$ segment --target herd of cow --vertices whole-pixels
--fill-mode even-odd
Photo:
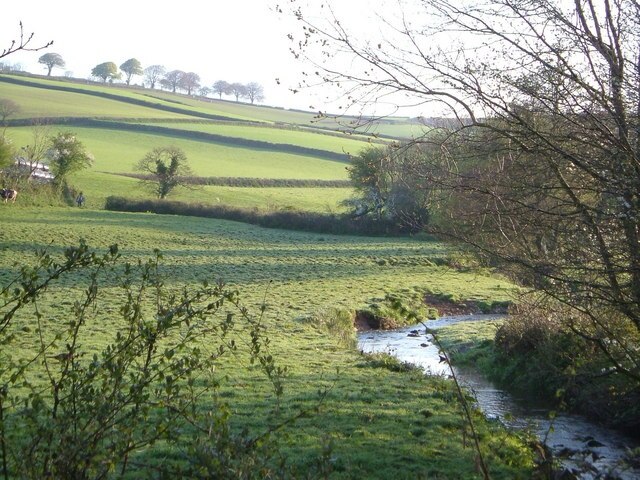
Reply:
[[[15,202],[18,192],[16,191],[18,190],[2,188],[4,189],[0,189],[0,196],[4,201],[6,203],[10,200],[13,202]]]

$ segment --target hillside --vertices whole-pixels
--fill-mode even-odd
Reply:
[[[73,131],[96,159],[93,167],[76,175],[72,180],[75,187],[85,192],[89,206],[101,207],[108,195],[119,194],[140,198],[150,195],[137,187],[137,181],[121,175],[133,173],[134,164],[153,148],[174,145],[184,150],[195,175],[205,177],[280,179],[296,179],[343,182],[338,188],[328,188],[318,192],[312,188],[240,188],[235,184],[202,187],[195,191],[185,190],[175,192],[173,199],[209,203],[224,203],[243,207],[274,208],[302,208],[312,210],[337,209],[340,201],[349,196],[345,166],[349,160],[349,154],[354,154],[376,139],[313,128],[313,114],[293,113],[289,116],[285,110],[218,101],[197,100],[161,92],[111,86],[77,84],[65,81],[19,76],[1,75],[0,80],[0,98],[9,98],[19,106],[19,111],[9,119],[7,134],[18,148],[33,143],[36,129],[51,134],[61,131]]]
[[[61,207],[41,192],[31,197],[23,189],[18,203],[2,204],[5,247],[0,250],[0,281],[14,286],[17,261],[27,269],[35,263],[34,249],[46,250],[56,259],[71,245],[84,242],[101,251],[116,242],[124,262],[141,266],[155,249],[162,254],[160,287],[168,293],[194,291],[204,283],[223,281],[238,292],[249,316],[257,318],[265,339],[265,376],[244,348],[256,340],[239,315],[234,328],[229,313],[221,330],[229,328],[229,343],[221,345],[212,370],[195,372],[194,412],[229,412],[229,427],[240,443],[274,430],[274,447],[293,472],[289,478],[344,478],[415,478],[421,476],[475,478],[474,450],[469,449],[452,385],[444,379],[428,377],[385,356],[364,357],[355,349],[354,321],[357,311],[391,308],[395,301],[420,302],[424,291],[494,302],[508,299],[510,284],[481,272],[457,270],[457,253],[445,244],[421,237],[385,238],[293,232],[207,218],[104,211],[105,198],[114,195],[138,200],[153,197],[132,177],[134,164],[153,148],[174,144],[184,150],[196,176],[223,179],[219,184],[181,190],[170,198],[187,203],[219,204],[281,211],[296,210],[334,212],[351,193],[347,180],[348,156],[380,139],[337,132],[337,125],[318,127],[309,113],[194,99],[122,88],[73,84],[52,80],[18,78],[17,82],[0,75],[0,98],[11,98],[22,110],[11,118],[6,133],[18,148],[59,131],[72,131],[96,158],[92,167],[72,176],[71,184],[87,196],[86,208]],[[77,366],[108,348],[127,329],[120,316],[129,310],[122,305],[125,268],[117,265],[103,276],[99,290],[102,300],[83,323],[77,344],[65,338],[72,302],[83,295],[87,271],[64,275],[37,303],[37,316],[24,308],[7,327],[8,335],[0,354],[24,363],[35,389],[44,388],[42,364],[28,360],[44,341],[55,362],[62,343],[79,345]],[[491,448],[493,478],[529,477],[532,461],[524,442],[476,414],[476,421],[486,449]],[[184,448],[164,440],[135,451],[130,477],[145,476],[158,460],[183,459]],[[207,335],[194,341],[194,362],[218,347],[215,323]],[[148,418],[135,415],[118,424],[134,430],[166,415],[153,407]],[[39,439],[16,421],[8,447],[13,452],[24,439]],[[17,473],[32,466],[16,454],[8,467]],[[91,421],[105,410],[83,401]],[[184,424],[175,438],[185,442],[193,430]],[[170,358],[173,350],[163,348],[176,337],[167,337],[157,352]],[[11,390],[16,399],[25,393],[26,383]],[[235,462],[244,459],[225,449],[225,454]],[[47,328],[33,328],[36,316]],[[150,298],[151,292],[140,290],[140,298]],[[265,179],[257,188],[249,179]],[[268,370],[272,358],[279,370]],[[79,441],[81,451],[87,451],[85,440]],[[12,421],[21,414],[12,408]],[[90,400],[103,401],[99,393]]]

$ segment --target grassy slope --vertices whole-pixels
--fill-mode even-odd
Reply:
[[[326,180],[346,179],[345,163],[305,155],[226,145],[212,142],[117,130],[60,126],[50,126],[51,131],[70,130],[76,133],[96,159],[95,166],[72,179],[77,188],[84,191],[91,204],[98,206],[110,194],[138,197],[149,194],[139,189],[130,179],[105,175],[101,172],[121,173],[132,172],[134,164],[150,150],[159,146],[176,145],[184,149],[195,173],[202,176],[318,179]],[[22,107],[21,117],[91,116],[139,119],[166,118],[187,118],[181,115],[94,96],[16,85],[0,82],[0,97],[10,97]],[[318,211],[339,209],[339,203],[350,195],[350,190],[285,189],[268,191],[253,188],[233,189],[222,187],[208,187],[194,192],[184,190],[175,192],[174,199],[210,203],[229,203],[237,206],[264,208],[274,206],[290,208],[295,207]],[[294,144],[340,152],[345,148],[355,149],[366,143],[344,138],[304,131],[232,126],[220,127],[237,137]],[[262,110],[256,107],[223,104],[237,111],[215,111],[208,103],[189,100],[210,112],[253,119],[248,113]],[[75,88],[133,97],[147,96],[127,89],[69,84]],[[31,142],[31,129],[27,127],[16,127],[8,129],[8,134],[18,148]],[[43,85],[68,85],[68,83],[36,79],[28,79]],[[182,98],[165,94],[174,98],[174,102],[163,101],[170,106]],[[279,109],[267,109],[279,113]]]
[[[87,95],[11,84],[0,82],[0,98],[9,98],[16,102],[21,110],[13,118],[56,117],[72,116],[152,118],[189,118],[188,116],[135,105],[124,102]]]
[[[112,130],[76,127],[72,129],[95,158],[94,171],[102,171],[114,173],[125,172],[133,172],[135,163],[149,151],[160,146],[174,145],[183,149],[195,174],[201,176],[217,176],[275,178],[323,179],[330,180],[347,178],[345,163],[291,154],[227,146],[214,143],[159,136],[159,135]],[[17,145],[25,144],[30,141],[31,132],[28,127],[11,128],[9,134]],[[54,131],[60,130],[67,131],[69,127],[55,127]]]
[[[341,211],[340,203],[352,193],[350,189],[342,188],[247,188],[224,186],[206,186],[193,189],[180,188],[175,190],[170,199],[180,201],[198,203],[231,205],[244,208],[254,208],[265,210],[284,208],[293,208],[316,212]],[[102,208],[107,197],[111,195],[135,199],[150,198],[150,192],[140,188],[138,180],[106,173],[82,172],[74,176],[72,183],[77,189],[83,191],[87,199],[87,206],[93,208]],[[24,198],[20,200],[37,205],[42,204],[35,198]]]
[[[500,280],[441,267],[426,266],[421,259],[447,256],[450,252],[443,244],[407,239],[379,239],[329,236],[263,229],[231,222],[202,219],[58,208],[35,209],[1,204],[4,248],[0,250],[0,282],[15,272],[14,261],[25,263],[35,247],[45,247],[55,251],[82,238],[99,249],[117,241],[127,260],[149,256],[152,247],[162,250],[170,285],[194,285],[198,280],[222,278],[239,289],[246,305],[255,313],[266,298],[266,319],[278,363],[289,367],[282,410],[285,414],[315,404],[318,388],[332,388],[320,412],[288,429],[284,448],[291,461],[307,468],[318,454],[324,437],[334,440],[334,478],[476,478],[472,449],[463,447],[459,411],[447,384],[413,375],[393,373],[381,368],[374,369],[354,351],[339,344],[323,330],[305,320],[309,314],[336,305],[351,309],[399,288],[422,290],[428,287],[435,292],[503,299],[506,285]],[[252,371],[240,369],[234,358],[221,366],[221,373],[230,375],[224,382],[224,396],[234,404],[234,422],[260,432],[271,418],[269,386]],[[530,478],[530,461],[522,445],[477,417],[494,478]],[[80,287],[71,285],[52,292],[53,300],[38,306],[44,314],[64,319],[65,309]],[[95,326],[85,341],[96,347],[117,328],[110,316]],[[26,335],[20,341],[29,349]],[[381,264],[380,259],[397,260]]]
[[[154,125],[211,133],[240,138],[248,138],[275,143],[291,144],[296,145],[341,153],[357,154],[362,149],[370,144],[363,140],[357,140],[345,135],[341,136],[316,134],[310,136],[308,131],[283,128],[271,128],[260,126],[228,125],[217,123],[208,124],[202,123],[193,124],[177,123],[168,123],[162,122]],[[152,122],[144,122],[148,124],[155,124]]]
[[[506,284],[501,280],[424,264],[423,258],[448,256],[445,245],[411,239],[400,240],[339,237],[270,230],[229,222],[167,216],[121,214],[88,209],[34,208],[0,204],[3,221],[0,275],[2,281],[12,275],[37,246],[58,250],[83,238],[99,249],[117,241],[128,260],[148,256],[154,247],[165,254],[166,269],[174,286],[194,285],[198,280],[222,278],[239,288],[246,303],[255,313],[266,297],[268,322],[276,355],[290,370],[286,384],[283,413],[314,404],[318,388],[333,387],[319,415],[301,420],[289,430],[285,450],[292,461],[304,467],[310,465],[327,435],[335,441],[334,460],[335,478],[476,478],[472,449],[463,447],[458,408],[446,383],[372,367],[370,363],[307,320],[309,314],[338,305],[352,310],[400,289],[504,300]],[[197,173],[204,175],[298,178],[345,178],[344,164],[314,158],[227,147],[207,143],[157,137],[129,132],[73,128],[96,157],[96,166],[76,176],[72,182],[86,191],[89,206],[100,207],[98,200],[109,194],[143,195],[134,180],[101,172],[130,171],[132,164],[150,149],[171,140],[186,149]],[[238,370],[235,361],[221,365],[221,372],[230,374],[225,383],[225,397],[234,403],[235,422],[260,432],[271,417],[268,385],[249,370]],[[478,419],[485,447],[491,447],[490,462],[495,478],[529,478],[530,459],[519,443]],[[208,187],[200,191],[181,193],[179,198],[213,201],[223,195],[248,205],[267,202],[291,202],[292,189],[231,189]],[[308,122],[309,114],[220,102],[194,108],[272,121]],[[332,194],[340,198],[343,189],[296,189],[295,205],[311,209],[325,208]],[[69,285],[60,290],[52,290],[52,300],[39,306],[55,318],[62,318],[80,285]],[[119,327],[109,315],[91,333],[85,342],[96,347]],[[129,116],[110,99],[95,115]],[[30,142],[28,129],[9,129],[18,144]],[[74,102],[94,106],[95,97],[75,94]],[[142,118],[140,107],[136,107],[130,118]],[[184,105],[194,100],[167,96]],[[49,104],[48,117],[59,106]],[[21,340],[28,351],[29,347],[26,335]],[[260,190],[258,197],[250,190]]]
[[[366,135],[379,134],[401,138],[408,138],[422,133],[422,128],[406,118],[389,119],[385,122],[365,123],[358,117],[318,118],[315,113],[284,109],[209,98],[204,101],[184,95],[140,88],[128,88],[124,86],[103,86],[95,83],[87,84],[51,79],[44,77],[14,77],[20,80],[45,86],[50,85],[60,88],[71,88],[92,93],[105,93],[135,100],[140,100],[170,107],[177,107],[207,114],[219,115],[240,120],[296,125],[306,127],[313,131],[317,127],[321,129],[355,131]],[[0,81],[0,98],[8,84]],[[33,92],[41,89],[23,86]],[[48,116],[62,116],[58,112]],[[166,118],[166,115],[158,115],[158,118]],[[147,115],[140,118],[149,118]]]

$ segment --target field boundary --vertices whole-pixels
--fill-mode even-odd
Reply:
[[[227,186],[245,188],[352,188],[352,183],[348,180],[295,179],[268,178],[250,177],[208,177],[192,176],[190,177],[182,177],[182,181],[190,185]],[[100,172],[102,173],[133,178],[140,180],[151,180],[153,176],[144,174],[128,173]]]
[[[318,233],[338,235],[371,236],[404,236],[414,233],[401,226],[386,220],[377,221],[368,217],[353,218],[349,215],[291,210],[262,211],[225,205],[208,205],[200,203],[189,203],[156,199],[150,200],[137,200],[114,196],[110,196],[106,200],[104,210],[137,213],[150,213],[200,217],[236,221],[268,228],[303,231]]]

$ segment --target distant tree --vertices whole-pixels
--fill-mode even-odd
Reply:
[[[224,95],[230,94],[231,90],[230,89],[230,84],[227,82],[223,80],[217,80],[213,85],[213,92],[219,95],[220,100],[223,94],[226,94]]]
[[[203,86],[198,89],[198,91],[199,95],[203,97],[207,97],[211,92],[212,91],[209,87]]]
[[[161,84],[166,88],[170,90],[175,93],[177,88],[179,88],[181,79],[185,72],[180,70],[172,70],[164,75]]]
[[[200,85],[200,79],[199,75],[193,72],[189,72],[182,75],[179,80],[179,88],[180,88],[186,91],[188,95],[191,95],[193,91],[195,91]]]
[[[10,166],[14,162],[15,151],[13,145],[10,140],[4,135],[0,135],[0,169]]]
[[[237,82],[233,82],[235,83],[230,84],[229,89],[230,93],[234,95],[237,103],[239,100],[239,98],[246,96],[246,86],[243,84]]]
[[[35,172],[46,162],[48,153],[51,145],[51,127],[45,124],[39,124],[37,123],[32,126],[32,143],[22,146],[19,152],[18,158],[21,162],[21,174],[30,180]]]
[[[50,76],[53,68],[56,67],[61,67],[61,68],[65,66],[65,62],[60,54],[54,53],[46,53],[39,58],[38,63],[45,65],[48,70],[47,76]]]
[[[263,86],[256,82],[251,82],[246,85],[246,94],[245,96],[249,99],[252,104],[256,101],[261,102],[264,98],[264,91]]]
[[[120,65],[120,69],[125,73],[126,77],[126,84],[129,85],[131,80],[131,77],[135,75],[142,75],[143,73],[142,67],[140,61],[134,58],[131,58]]]
[[[183,178],[193,174],[187,162],[186,154],[180,148],[173,146],[156,148],[146,154],[147,155],[136,164],[135,169],[147,175],[142,181],[143,185],[150,186],[159,199],[164,199],[176,186],[185,185]]]
[[[96,66],[92,69],[91,73],[94,77],[101,78],[105,84],[107,80],[112,81],[120,78],[120,73],[118,72],[118,68],[115,63],[111,62],[106,62]]]
[[[63,185],[70,174],[87,168],[93,164],[93,155],[87,151],[83,144],[78,140],[74,133],[66,132],[61,132],[51,138],[50,148],[47,152],[47,156],[51,170],[55,177],[55,183],[59,186]]]
[[[72,78],[73,76],[73,71],[69,70],[68,70],[64,72],[64,76],[67,78]]]
[[[19,22],[19,28],[20,32],[19,37],[20,38],[19,42],[15,40],[12,40],[9,46],[5,48],[0,51],[0,59],[18,51],[38,51],[48,47],[54,42],[50,41],[43,45],[36,47],[30,47],[30,44],[33,39],[34,33],[32,33],[27,36],[25,36],[22,22]]]
[[[144,77],[147,83],[151,89],[155,88],[156,83],[160,81],[165,74],[166,70],[164,66],[160,65],[152,65],[144,69]]]
[[[21,111],[21,106],[14,101],[10,99],[0,99],[0,118],[3,126],[6,128],[7,124],[7,118],[13,115]]]

